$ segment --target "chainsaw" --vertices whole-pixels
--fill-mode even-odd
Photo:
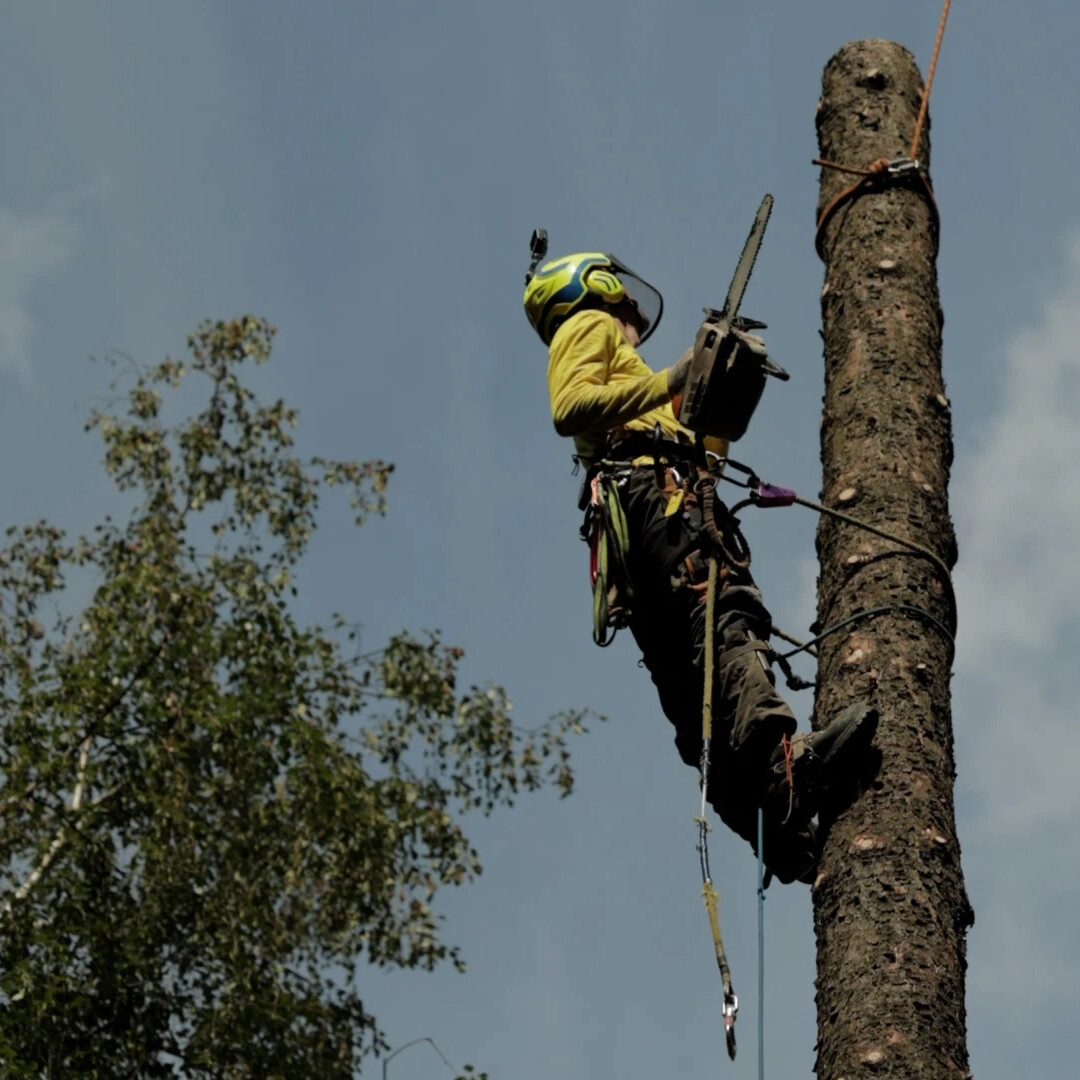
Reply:
[[[746,332],[765,328],[765,323],[738,315],[738,311],[760,247],[773,205],[773,197],[767,193],[761,202],[721,309],[705,308],[705,318],[697,335],[689,374],[677,417],[682,425],[702,436],[714,436],[734,441],[742,437],[760,400],[768,375],[786,381],[791,376],[768,357],[763,347],[754,340],[741,337],[732,331]]]

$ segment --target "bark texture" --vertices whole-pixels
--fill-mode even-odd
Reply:
[[[973,918],[963,884],[953,805],[954,762],[949,689],[952,646],[946,634],[912,615],[896,612],[861,621],[827,639],[821,646],[815,726],[822,727],[852,701],[868,701],[880,709],[879,729],[865,775],[822,818],[829,830],[813,895],[817,947],[818,1075],[821,1080],[960,1078],[968,1075],[964,1008],[965,933]],[[941,315],[936,276],[936,221],[919,187],[890,187],[857,197],[834,216],[824,236],[825,280],[822,297],[825,351],[825,398],[821,434],[824,503],[929,548],[951,567],[957,555],[946,495],[952,452],[950,415],[941,372]],[[876,159],[908,154],[924,85],[910,52],[887,41],[867,40],[845,45],[826,66],[816,119],[822,158],[863,168]],[[922,608],[948,626],[952,620],[950,589],[933,563],[860,529],[822,517],[816,540],[821,566],[817,617],[822,628],[874,606],[901,604]],[[818,213],[855,177],[823,168]],[[929,144],[925,129],[918,158],[928,162]]]

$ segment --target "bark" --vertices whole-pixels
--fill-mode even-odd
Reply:
[[[963,884],[953,808],[954,764],[949,685],[952,648],[948,635],[909,613],[894,612],[857,623],[822,642],[814,725],[820,727],[854,701],[870,701],[881,713],[878,734],[863,776],[822,815],[827,835],[813,898],[817,944],[818,1074],[820,1080],[959,1078],[968,1075],[964,1009],[965,933],[973,918]],[[822,424],[823,502],[934,551],[951,567],[957,555],[946,495],[952,453],[950,413],[941,375],[941,313],[936,278],[937,225],[923,190],[894,186],[855,198],[833,218],[824,236],[825,282],[822,294],[825,353],[825,400]],[[922,80],[910,52],[890,42],[871,39],[843,46],[825,68],[817,119],[821,157],[853,167],[908,153],[921,100]],[[847,524],[822,517],[816,540],[821,565],[817,619],[823,628],[862,610],[895,603],[919,607],[946,625],[952,624],[950,588],[933,562]],[[818,213],[855,177],[823,168]],[[930,147],[925,130],[918,156],[926,164]]]

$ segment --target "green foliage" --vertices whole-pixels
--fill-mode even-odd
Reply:
[[[433,900],[441,886],[471,881],[481,867],[458,819],[469,810],[488,813],[549,782],[566,795],[573,785],[565,737],[580,726],[581,715],[564,715],[532,733],[515,729],[503,691],[455,684],[461,652],[431,637],[397,636],[376,653],[357,653],[355,630],[338,618],[330,628],[298,625],[291,614],[292,575],[316,525],[321,490],[338,484],[348,490],[358,519],[383,511],[389,465],[300,459],[291,451],[297,414],[282,402],[262,405],[240,379],[243,364],[268,359],[273,329],[251,318],[202,326],[189,340],[190,361],[168,360],[135,379],[124,416],[96,413],[87,425],[105,440],[105,467],[118,486],[140,497],[126,524],[107,520],[74,542],[47,522],[9,531],[0,565],[0,1058],[9,1077],[352,1077],[362,1057],[387,1048],[357,985],[360,964],[430,969],[444,960],[463,967],[459,951],[441,941]],[[161,419],[163,399],[190,374],[204,381],[209,396],[198,414],[168,428]],[[70,572],[90,574],[96,587],[85,611],[41,625],[48,598],[62,598]]]

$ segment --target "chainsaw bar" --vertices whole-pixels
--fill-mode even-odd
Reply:
[[[766,194],[762,200],[747,238],[727,293],[720,315],[722,321],[730,324],[736,317],[759,251],[772,209],[774,200],[772,194]]]

